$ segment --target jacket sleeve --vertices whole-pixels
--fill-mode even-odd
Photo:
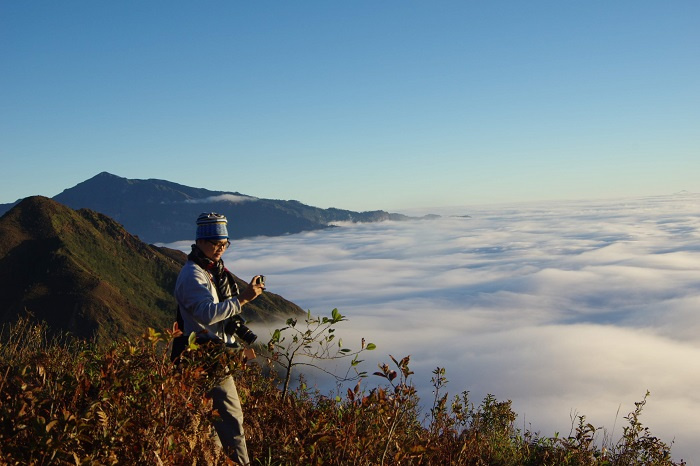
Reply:
[[[176,284],[176,298],[178,302],[195,320],[204,325],[213,325],[241,312],[241,306],[236,296],[219,303],[210,279],[205,271],[193,264],[189,264],[183,270]]]

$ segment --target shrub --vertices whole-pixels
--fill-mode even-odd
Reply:
[[[600,449],[596,444],[597,429],[579,415],[568,438],[547,437],[514,428],[516,416],[509,401],[499,401],[490,394],[475,406],[466,391],[451,399],[445,391],[447,380],[444,368],[433,371],[435,394],[430,412],[423,418],[410,367],[410,357],[391,358],[391,364],[380,364],[374,375],[381,382],[372,388],[362,388],[363,378],[344,394],[333,397],[307,389],[303,383],[284,397],[277,374],[217,345],[196,345],[192,340],[177,368],[169,361],[168,350],[173,338],[181,333],[175,328],[160,333],[150,329],[135,341],[124,339],[105,347],[67,337],[47,338],[45,326],[22,320],[4,330],[0,347],[0,464],[165,464],[231,464],[218,452],[210,425],[218,420],[205,393],[228,371],[233,371],[243,406],[249,453],[255,464],[268,465],[595,465],[672,464],[669,446],[651,434],[639,421],[649,393],[626,418],[629,423],[618,442],[609,442]]]
[[[66,339],[48,341],[44,327],[21,320],[8,330],[0,359],[0,445],[2,462],[13,464],[210,464],[217,457],[204,419],[211,416],[210,403],[203,395],[206,388],[206,374],[192,364],[175,371],[167,356],[167,342],[171,335],[162,335],[151,330],[135,343],[123,340],[104,348],[80,340]]]

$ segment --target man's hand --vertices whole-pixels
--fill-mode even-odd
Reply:
[[[245,291],[242,292],[239,296],[239,302],[242,306],[247,303],[252,301],[258,297],[265,289],[264,285],[260,279],[261,275],[256,275],[251,281]]]

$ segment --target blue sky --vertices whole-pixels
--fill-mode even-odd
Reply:
[[[440,1],[169,2],[21,1],[0,0],[0,203],[35,194],[52,196],[104,170],[128,178],[160,178],[192,186],[357,210],[408,208],[528,200],[620,197],[700,191],[700,27],[700,3],[692,1],[658,2],[644,1]]]

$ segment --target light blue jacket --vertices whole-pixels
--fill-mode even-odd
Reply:
[[[174,293],[184,325],[183,334],[188,335],[195,331],[198,337],[213,339],[220,339],[228,344],[236,342],[234,336],[225,334],[224,329],[226,319],[240,313],[242,309],[237,297],[233,297],[222,302],[219,302],[212,275],[189,259],[181,270],[177,280]]]

